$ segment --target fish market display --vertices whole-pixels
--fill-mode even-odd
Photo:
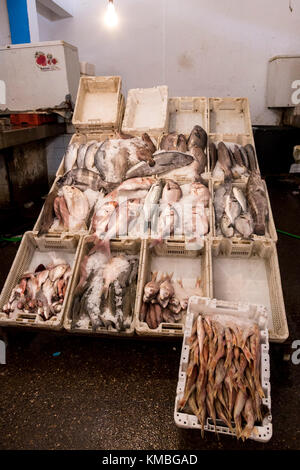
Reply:
[[[250,173],[246,187],[245,189],[235,186],[230,182],[226,182],[218,185],[214,192],[214,208],[216,232],[217,236],[222,235],[229,238],[234,236],[241,237],[245,239],[250,238],[253,234],[261,236],[266,234],[266,223],[268,219],[268,203],[263,183],[258,172],[256,171]]]
[[[220,315],[216,314],[195,316],[190,341],[190,353],[188,367],[186,373],[186,384],[183,397],[179,403],[179,410],[196,415],[202,428],[202,437],[208,417],[212,422],[216,430],[217,425],[226,426],[243,440],[248,439],[255,430],[255,424],[261,424],[264,412],[261,400],[265,397],[260,378],[261,360],[260,331],[258,325],[249,320],[239,318],[228,315]]]
[[[112,255],[103,242],[97,241],[88,252],[81,262],[80,267],[80,277],[73,296],[73,303],[71,309],[71,317],[72,321],[71,328],[88,328],[89,324],[95,332],[98,328],[104,328],[108,330],[124,331],[131,327],[135,297],[138,266],[138,256],[134,255],[118,254]]]
[[[233,179],[238,179],[242,177],[249,177],[250,172],[258,170],[256,162],[255,150],[251,144],[248,144],[244,147],[235,143],[227,142],[225,143],[221,141],[217,145],[212,140],[209,144],[210,166],[213,178],[218,179],[223,179],[226,181]]]
[[[71,272],[70,265],[61,260],[56,260],[46,266],[39,264],[34,272],[27,272],[22,275],[18,283],[12,291],[8,302],[2,309],[10,319],[15,319],[20,314],[37,314],[36,321],[47,321],[57,315],[61,312]]]
[[[204,184],[197,182],[180,185],[173,180],[169,179],[163,181],[165,182],[159,206],[159,214],[157,226],[153,223],[151,238],[159,240],[177,235],[185,236],[188,241],[195,241],[207,234],[209,230],[209,224],[208,209],[210,197],[210,193],[208,189]]]
[[[192,163],[194,159],[191,155],[184,153],[176,151],[168,151],[164,152],[160,152],[153,157],[154,164],[151,166],[145,161],[140,162],[135,165],[126,172],[125,179],[131,178],[149,176],[156,175],[188,165]]]
[[[145,322],[150,329],[156,329],[162,323],[182,323],[186,312],[189,297],[195,295],[203,296],[203,292],[201,286],[201,280],[199,277],[195,283],[195,287],[188,287],[184,286],[182,280],[173,280],[172,275],[154,272],[151,276],[151,280],[144,287],[142,304],[139,318],[140,322]]]
[[[111,183],[120,183],[124,178],[127,170],[141,161],[147,162],[150,165],[154,165],[154,161],[152,155],[155,152],[156,148],[149,135],[145,133],[140,137],[126,136],[122,134],[118,134],[115,138],[107,139],[101,142],[94,140],[89,141],[84,144],[74,143],[69,145],[64,156],[64,171],[67,173],[73,170],[87,170],[92,171],[101,177],[102,182]]]

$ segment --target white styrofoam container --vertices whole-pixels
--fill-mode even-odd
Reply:
[[[146,88],[130,89],[128,92],[127,100],[122,127],[122,132],[133,135],[141,135],[146,132],[151,136],[157,137],[161,134],[168,131],[168,86],[158,86],[151,88]]]
[[[269,108],[274,107],[295,107],[298,103],[293,100],[293,93],[296,92],[299,87],[298,83],[293,85],[294,82],[299,81],[300,77],[300,55],[280,55],[270,58],[268,62],[267,87],[267,105]]]
[[[81,247],[82,239],[79,235],[74,236],[70,235],[63,239],[52,234],[38,239],[36,232],[26,232],[23,237],[17,253],[1,293],[0,300],[0,326],[21,326],[46,329],[58,330],[62,329],[64,316],[68,298],[71,287],[72,277],[77,264],[77,260]],[[46,321],[40,320],[38,313],[18,313],[15,318],[11,319],[2,310],[3,306],[7,303],[13,289],[20,280],[21,276],[28,271],[32,272],[40,263],[47,265],[52,261],[51,254],[63,259],[70,264],[71,272],[61,312]]]
[[[265,397],[262,402],[268,409],[268,413],[264,418],[261,426],[256,426],[249,438],[261,442],[266,442],[270,440],[272,436],[271,394],[268,330],[266,326],[266,311],[265,306],[245,303],[226,302],[207,298],[194,296],[189,299],[188,310],[185,326],[180,363],[177,389],[175,402],[174,415],[174,419],[177,426],[188,429],[202,429],[196,416],[178,411],[178,405],[184,394],[186,381],[186,372],[188,364],[190,348],[189,339],[191,335],[194,317],[201,313],[207,314],[230,315],[252,319],[259,325],[261,336],[261,382]],[[207,420],[203,430],[234,436],[237,435],[229,429],[221,420],[217,420],[217,424],[216,428]]]
[[[0,104],[0,110],[7,110],[11,112],[26,111],[32,111],[53,108],[62,108],[66,100],[66,96],[71,95],[72,102],[75,103],[77,90],[80,76],[80,69],[77,48],[63,41],[49,41],[45,42],[11,45],[0,47],[0,80],[4,81],[6,85],[6,104]],[[49,60],[54,62],[49,64],[46,62]]]
[[[95,76],[95,65],[93,64],[87,63],[89,62],[80,61],[80,75],[83,76]]]
[[[257,241],[250,242],[247,240],[236,241],[225,238],[221,239],[211,238],[212,286],[212,296],[227,301],[252,303],[265,305],[269,313],[268,320],[268,326],[270,341],[281,343],[288,339],[289,333],[284,302],[281,281],[277,252],[275,243],[271,241]]]

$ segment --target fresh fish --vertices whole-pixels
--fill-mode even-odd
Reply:
[[[217,150],[216,146],[214,142],[210,141],[209,144],[209,148],[210,166],[210,170],[213,171],[215,167],[218,158],[217,155]]]
[[[242,157],[240,150],[240,147],[238,145],[234,145],[234,149],[233,151],[235,160],[237,165],[243,167],[245,164]]]
[[[189,149],[189,153],[193,156],[195,160],[197,160],[200,166],[199,171],[200,175],[201,174],[204,172],[207,165],[207,157],[204,151],[201,147],[194,146]]]
[[[148,134],[146,133],[145,133],[141,135],[142,139],[146,145],[146,147],[150,150],[152,154],[156,151],[156,148],[152,140]]]
[[[58,189],[55,187],[48,195],[45,202],[41,218],[41,223],[39,231],[37,236],[39,237],[44,234],[48,232],[53,223],[55,214],[54,211],[54,202],[58,194]]]
[[[249,171],[250,167],[250,166],[247,153],[243,146],[242,146],[238,149],[240,150],[240,154],[241,154],[244,165]]]
[[[88,200],[85,194],[75,187],[71,186],[63,186],[62,190],[65,201],[70,215],[69,220],[69,229],[73,231],[86,229],[86,221],[89,214],[89,205]]]
[[[99,209],[100,210],[96,210],[93,216],[92,223],[92,230],[96,233],[98,237],[100,237],[107,232],[109,223],[110,220],[112,215],[118,206],[118,203],[115,201],[108,201],[102,205]]]
[[[78,143],[75,143],[68,145],[66,152],[64,156],[64,172],[66,172],[70,171],[73,167],[77,159],[77,157],[79,145]]]
[[[171,236],[175,233],[175,231],[178,226],[180,219],[179,215],[177,211],[174,206],[170,206],[168,203],[162,211],[159,218],[158,229],[158,231],[159,239],[163,240],[161,239],[167,238]]]
[[[191,191],[190,189],[191,194],[195,196],[197,198],[197,202],[203,203],[204,207],[208,207],[209,205],[210,197],[210,193],[208,188],[204,184],[197,182],[195,182],[191,184]]]
[[[79,189],[83,190],[83,191],[89,188],[95,191],[99,191],[101,189],[109,190],[110,185],[104,181],[102,179],[96,172],[88,170],[85,168],[77,168],[70,171],[66,173],[57,181],[57,185],[59,188],[65,185],[71,186],[75,186]]]
[[[247,395],[241,390],[239,390],[237,396],[234,408],[234,413],[233,415],[236,427],[236,434],[238,438],[241,436],[242,429],[241,422],[241,414],[244,408],[247,399]]]
[[[206,147],[207,143],[207,134],[204,129],[200,126],[199,125],[195,125],[191,132],[187,142],[188,150],[189,148],[190,151],[193,146],[200,147],[203,151]]]
[[[60,264],[56,266],[53,269],[49,270],[49,277],[50,281],[54,283],[54,282],[62,277],[69,266],[68,264]]]
[[[235,227],[237,231],[241,234],[243,238],[248,238],[252,235],[254,227],[253,225],[253,221],[250,213],[248,212],[241,214],[240,216],[235,219]]]
[[[169,151],[177,150],[178,142],[178,134],[174,132],[162,136],[160,144],[160,149],[168,152]]]
[[[187,150],[187,143],[184,135],[183,134],[179,134],[178,136],[177,145],[177,151],[185,153]]]
[[[174,294],[174,289],[171,281],[172,275],[171,276],[167,275],[164,280],[160,285],[158,298],[162,301],[169,300]]]
[[[259,171],[252,171],[249,176],[246,188],[246,192],[249,206],[251,214],[253,219],[254,225],[254,233],[258,235],[265,235],[266,227],[266,221],[268,217],[268,204],[266,195],[263,183],[258,172]]]
[[[91,171],[93,171],[95,155],[99,147],[102,143],[96,142],[89,145],[89,147],[87,149],[85,154],[84,165],[85,168]]]
[[[182,196],[182,191],[179,184],[176,182],[172,180],[166,180],[164,187],[162,192],[161,203],[169,203],[171,204],[176,202],[179,201]]]
[[[186,165],[186,166],[162,173],[161,176],[165,178],[177,180],[178,179],[184,178],[191,181],[199,181],[201,177],[200,174],[201,166],[197,160],[193,160],[190,164]]]
[[[144,219],[146,223],[151,222],[152,218],[152,216],[160,199],[162,192],[163,184],[162,180],[160,180],[153,184],[146,197],[144,203],[143,207],[143,211]]]
[[[84,168],[84,164],[86,152],[90,144],[90,142],[87,143],[79,145],[77,157],[77,167],[80,168]]]
[[[241,166],[236,164],[231,168],[232,174],[234,179],[238,179],[242,177],[243,176],[247,176],[248,174],[248,172],[245,166]]]
[[[213,179],[220,180],[224,179],[224,172],[218,159],[213,170],[212,175]]]
[[[148,282],[144,287],[144,294],[143,301],[146,302],[153,298],[158,294],[160,286],[160,282],[157,279],[157,272],[154,272],[152,275],[151,281]]]
[[[150,175],[160,174],[167,171],[188,165],[193,162],[193,156],[180,152],[172,151],[170,152],[162,152],[154,156],[154,160],[155,164],[153,166],[149,166],[146,162],[141,162],[129,169],[126,173],[126,179],[137,177],[152,176]]]
[[[155,180],[153,177],[134,177],[136,178],[132,178],[128,179],[120,184],[117,188],[117,192],[126,191],[131,191],[143,189],[150,189],[153,184],[154,184]]]
[[[240,215],[241,211],[241,206],[238,201],[233,198],[231,192],[227,192],[225,196],[225,212],[229,219],[231,224],[234,225],[235,219]]]
[[[236,199],[239,203],[241,207],[243,212],[246,212],[247,210],[247,205],[246,198],[243,191],[239,188],[237,187],[233,187],[233,194]]]
[[[225,200],[226,188],[224,184],[220,184],[217,188],[214,194],[214,206],[216,222],[216,225],[220,225],[219,224],[222,218],[225,208]]]
[[[218,155],[218,161],[224,173],[224,177],[225,181],[232,178],[231,166],[231,160],[230,155],[228,149],[224,143],[225,142],[219,142],[217,149]]]
[[[255,153],[254,146],[253,148],[252,144],[247,144],[244,148],[246,152],[248,157],[249,167],[250,171],[254,171],[257,170],[256,158]]]
[[[245,404],[244,410],[243,411],[243,415],[247,423],[241,434],[242,439],[248,439],[251,435],[254,427],[255,421],[255,417],[253,409],[252,399],[248,398]]]

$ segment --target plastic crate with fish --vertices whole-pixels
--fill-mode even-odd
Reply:
[[[208,138],[208,147],[207,151],[211,178],[215,180],[223,181],[225,176],[224,167],[218,160],[218,144],[222,142],[226,147],[229,152],[228,156],[230,160],[226,166],[230,169],[226,169],[227,175],[225,175],[234,181],[247,181],[250,173],[251,169],[255,169],[260,172],[253,136],[248,134],[210,134]],[[207,178],[205,174],[203,178]]]
[[[108,252],[108,246],[99,241],[96,246],[89,236],[83,239],[82,245],[73,278],[64,321],[64,328],[71,333],[79,333],[101,335],[129,336],[134,334],[134,316],[137,280],[141,261],[141,243],[137,240],[115,240],[110,242],[110,248]]]
[[[188,134],[180,134],[176,132],[172,133],[162,133],[158,140],[158,149],[153,157],[167,159],[167,167],[165,161],[157,162],[163,171],[157,172],[158,177],[175,179],[177,181],[181,179],[191,181],[200,181],[203,179],[208,180],[210,175],[209,170],[209,163],[207,155],[207,134],[205,130],[202,126],[197,125],[190,128]],[[164,167],[169,169],[163,170]]]
[[[234,181],[228,191],[226,186],[223,182],[211,180],[212,210],[212,226],[211,230],[212,236],[220,240],[225,237],[237,242],[246,240],[249,244],[254,241],[270,241],[277,242],[278,238],[275,226],[269,197],[266,184],[264,180],[258,179],[260,188],[255,199],[255,191],[253,191],[253,185],[249,177],[248,182],[242,182]],[[257,212],[253,215],[254,210],[257,211],[260,207],[264,214],[259,217]],[[262,198],[263,205],[259,206],[257,203],[257,197]],[[247,194],[247,185],[251,196],[251,205]],[[230,197],[227,209],[226,208],[226,199],[228,193]],[[251,208],[254,203],[254,208],[251,212]],[[263,190],[265,197],[261,196]]]
[[[244,439],[248,438],[261,442],[268,442],[272,436],[270,369],[268,331],[266,327],[266,311],[265,306],[245,303],[224,302],[219,300],[197,297],[191,297],[189,301],[188,312],[185,326],[180,363],[174,413],[174,419],[177,426],[186,429],[194,429],[234,436]],[[218,340],[218,349],[214,358],[208,362],[208,369],[202,366],[210,355],[206,354],[209,346],[203,344],[206,338],[210,342],[216,332],[220,338],[225,336],[223,350],[219,353],[222,348],[222,342]],[[240,327],[247,337],[244,346],[243,341],[238,340],[234,349],[232,340],[234,333],[238,332]],[[235,364],[239,366],[239,374],[233,375]],[[198,323],[200,314],[202,318],[202,323]],[[195,336],[197,344],[196,348],[193,340]],[[211,380],[215,373],[215,381]],[[200,349],[200,354],[194,352]],[[207,373],[207,383],[204,377]],[[242,418],[246,419],[244,424]]]
[[[142,264],[139,275],[135,315],[135,330],[138,335],[157,337],[182,337],[184,328],[188,298],[193,295],[211,295],[211,274],[210,251],[207,241],[202,240],[202,245],[186,245],[183,241],[165,240],[164,242],[151,247],[152,243],[144,240],[142,245],[143,255]]]
[[[23,237],[14,261],[3,288],[0,299],[0,326],[20,326],[58,330],[62,329],[67,300],[70,291],[71,281],[78,257],[82,239],[78,236],[68,236],[63,239],[54,236],[46,236],[38,239],[36,232],[26,232]]]
[[[122,133],[133,135],[140,136],[144,133],[148,133],[152,137],[158,138],[161,134],[168,131],[168,86],[158,86],[151,88],[145,88],[131,89],[128,91],[127,100],[124,117],[122,125]]]
[[[242,97],[224,97],[220,98],[216,97],[208,98],[208,134],[247,134],[252,137],[252,130],[249,103],[248,98]]]
[[[277,252],[275,243],[264,241],[254,241],[251,243],[247,241],[237,241],[226,239],[211,239],[212,285],[212,293],[213,297],[227,301],[257,303],[265,305],[269,313],[268,324],[270,341],[279,343],[283,342],[287,339],[289,334],[284,302],[281,281]]]
[[[104,192],[96,188],[98,175],[95,175],[94,178],[87,180],[91,184],[76,187],[76,181],[70,181],[68,185],[61,185],[59,182],[60,178],[56,178],[48,194],[44,205],[34,226],[33,231],[38,232],[38,236],[52,235],[61,236],[62,239],[70,235],[86,235],[89,233],[95,204],[99,199],[104,197]]]
[[[114,138],[115,134],[111,132],[105,132],[101,133],[74,133],[70,141],[69,148],[72,144],[76,144],[83,145],[93,141],[102,142],[110,138]],[[77,154],[77,158],[75,155],[73,163],[70,155],[70,162],[65,162],[66,154],[64,155],[56,173],[56,177],[63,176],[68,170],[78,168],[78,153]],[[81,167],[81,162],[80,165]]]
[[[80,79],[76,102],[72,122],[76,130],[83,132],[99,133],[102,132],[113,132],[119,130],[121,125],[124,112],[124,99],[121,93],[121,76],[97,76],[95,77],[81,77]]]
[[[184,178],[176,180],[166,179],[160,178],[157,183],[161,188],[161,194],[159,201],[158,212],[153,214],[149,234],[149,238],[154,239],[167,238],[171,241],[172,239],[190,242],[198,238],[209,237],[211,233],[212,200],[211,193],[212,187],[210,179],[203,184],[198,182],[192,182]]]

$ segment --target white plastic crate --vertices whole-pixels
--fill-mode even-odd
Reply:
[[[252,135],[252,131],[250,114],[248,98],[238,97],[225,97],[221,98],[213,97],[209,99],[209,114],[208,118],[209,126],[209,134],[247,134]]]
[[[261,426],[256,426],[249,438],[261,442],[266,442],[270,440],[272,436],[271,394],[270,379],[270,371],[269,350],[268,331],[266,326],[267,318],[266,310],[264,306],[245,303],[226,302],[212,299],[197,297],[191,297],[189,301],[188,310],[185,326],[180,363],[177,389],[176,394],[174,413],[174,419],[177,426],[188,429],[197,429],[201,430],[201,426],[196,416],[178,411],[180,401],[184,395],[186,380],[186,372],[189,360],[190,348],[189,339],[191,334],[194,318],[201,313],[206,314],[230,315],[253,319],[259,325],[261,336],[261,382],[265,397],[261,403],[268,408],[269,412],[264,418]],[[232,432],[222,421],[217,420],[216,431],[213,425],[208,418],[204,427],[205,431],[216,432],[227,435],[236,436],[235,432]]]
[[[241,302],[246,302],[265,305],[269,312],[268,325],[270,341],[280,343],[285,341],[288,337],[289,333],[283,297],[279,267],[276,246],[275,242],[259,241],[255,241],[251,243],[246,241],[237,242],[233,240],[223,238],[222,240],[212,238],[211,242],[212,282],[212,296],[226,301]]]
[[[82,243],[75,270],[72,279],[72,283],[70,287],[70,293],[66,307],[66,313],[64,319],[64,329],[71,333],[78,333],[98,335],[123,336],[131,336],[134,334],[135,320],[135,314],[134,316],[136,298],[132,299],[132,322],[130,327],[124,331],[118,331],[114,328],[108,329],[104,327],[100,327],[94,332],[90,322],[85,329],[83,326],[71,329],[72,319],[72,311],[74,292],[79,281],[80,277],[80,265],[84,257],[93,246],[90,241],[90,237],[84,237]],[[142,255],[141,246],[141,242],[137,240],[120,240],[115,239],[110,242],[110,247],[112,255],[119,253],[124,253],[139,256],[139,269],[141,263]]]
[[[141,135],[146,132],[152,137],[157,137],[164,132],[168,131],[168,86],[158,86],[151,88],[145,88],[131,89],[128,91],[127,102],[122,127],[122,132],[133,135]]]
[[[102,129],[105,132],[119,130],[124,110],[124,100],[121,94],[121,77],[117,76],[98,76],[94,77],[81,77],[80,79],[76,102],[72,122],[76,130],[83,132],[101,132]]]
[[[208,133],[208,99],[204,97],[173,97],[169,99],[169,106],[168,110],[169,116],[169,132],[175,132],[179,134],[183,134],[187,137],[195,125],[200,125]]]
[[[172,239],[174,240],[165,240],[161,245],[157,245],[151,248],[151,241],[143,241],[142,246],[143,256],[139,274],[135,314],[135,330],[138,335],[155,337],[160,336],[179,337],[183,335],[184,326],[186,314],[183,315],[183,319],[181,323],[162,323],[155,329],[150,329],[146,322],[141,322],[139,318],[141,309],[144,289],[145,284],[151,280],[151,272],[158,271],[162,273],[173,273],[173,280],[182,279],[184,286],[194,287],[197,278],[201,276],[201,286],[203,291],[203,295],[211,296],[211,272],[210,251],[207,242],[203,241],[202,247],[198,247],[186,245],[184,241]]]
[[[252,233],[250,240],[247,241],[250,243],[255,240],[262,241],[270,241],[277,242],[278,238],[277,232],[275,226],[270,201],[266,184],[263,179],[263,183],[267,199],[268,209],[268,219],[266,223],[266,232],[264,236],[260,236]],[[216,229],[215,220],[214,199],[214,195],[216,190],[221,182],[211,178],[211,184],[212,192],[211,190],[212,202],[212,216],[211,223],[212,221],[211,232],[212,236],[220,240],[226,237],[222,236],[224,235],[217,236]],[[243,181],[233,180],[232,186],[242,189],[246,198],[246,190],[247,182]],[[241,237],[234,236],[229,239],[233,241],[239,242],[244,239]]]
[[[36,232],[26,232],[23,237],[14,261],[3,288],[0,298],[0,326],[20,326],[58,330],[62,329],[63,325],[63,320],[68,298],[70,291],[73,273],[77,262],[82,240],[80,236],[68,236],[63,239],[54,235],[38,238]],[[37,313],[18,313],[15,319],[9,319],[7,315],[2,310],[3,306],[8,302],[12,290],[25,272],[33,270],[40,264],[48,264],[52,261],[49,253],[53,253],[57,256],[64,259],[71,266],[71,273],[61,311],[47,321],[40,320]]]

